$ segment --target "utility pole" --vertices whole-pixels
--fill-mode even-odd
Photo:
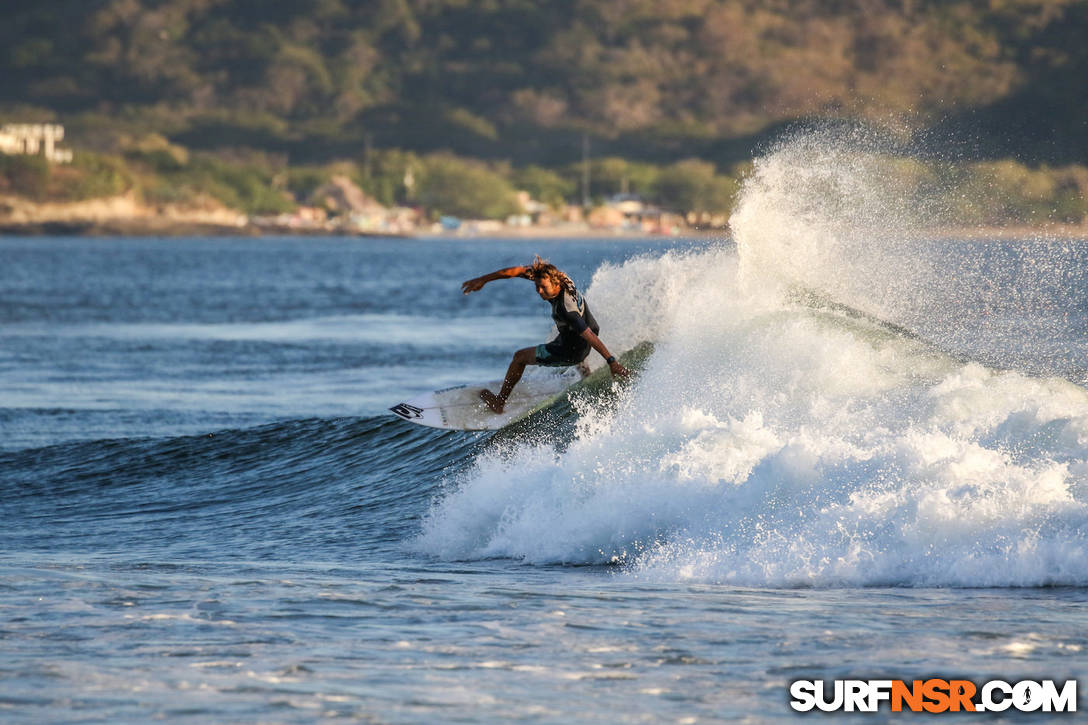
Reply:
[[[588,208],[590,204],[589,191],[590,186],[589,141],[588,132],[583,132],[582,145],[582,204],[583,208]]]
[[[371,134],[368,132],[364,132],[363,140],[364,144],[363,167],[363,178],[369,180],[371,177],[372,172],[371,157],[371,143],[372,145]]]

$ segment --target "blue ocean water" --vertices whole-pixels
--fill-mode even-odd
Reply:
[[[1088,243],[1057,239],[924,239],[908,215],[850,158],[816,159],[795,146],[760,159],[739,200],[729,240],[71,239],[0,239],[0,718],[7,722],[315,722],[760,722],[793,720],[787,687],[794,679],[1073,679],[1084,689],[1088,617]],[[436,431],[401,422],[385,409],[422,391],[501,375],[513,351],[549,337],[548,309],[524,280],[500,281],[466,298],[461,281],[535,255],[551,258],[583,288],[612,350],[652,340],[654,349],[634,384],[603,395],[578,390],[527,422],[495,434]]]
[[[1049,376],[1000,373],[834,310],[753,307],[729,281],[739,253],[729,242],[660,240],[450,241],[310,239],[35,239],[0,239],[0,431],[0,712],[6,722],[141,722],[162,717],[199,721],[560,722],[788,720],[787,683],[796,678],[969,676],[973,679],[1081,676],[1088,644],[1084,497],[1088,396],[1068,380],[1069,354],[1051,355],[1052,337],[1032,365],[1059,369]],[[521,280],[496,283],[467,298],[458,289],[463,278],[527,260],[535,252],[557,261],[587,290],[609,345],[650,335],[659,345],[631,396],[596,416],[593,400],[564,401],[538,435],[443,432],[408,425],[383,410],[413,392],[500,374],[512,350],[548,336],[547,309]],[[960,242],[938,246],[941,253],[1016,258],[1032,245]],[[1082,302],[1054,311],[1063,296],[1051,293],[1049,323],[1069,320],[1068,349],[1081,349]],[[978,410],[926,425],[917,398],[928,396],[933,417],[958,405]],[[1006,302],[1012,328],[1030,311],[990,292],[980,309]],[[902,484],[928,493],[887,503],[889,486]],[[1068,245],[1053,250],[1088,263],[1088,247]],[[974,506],[977,526],[956,526]]]

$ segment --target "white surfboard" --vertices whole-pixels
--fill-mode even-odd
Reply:
[[[455,386],[424,394],[393,406],[389,410],[406,421],[430,427],[458,430],[497,430],[553,402],[570,387],[581,380],[581,374],[574,367],[558,372],[531,377],[527,375],[520,381],[505,404],[503,413],[495,414],[479,397],[479,391],[484,387],[497,394],[502,384],[502,380]]]

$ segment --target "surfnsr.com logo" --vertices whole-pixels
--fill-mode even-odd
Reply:
[[[826,712],[877,712],[885,703],[894,712],[906,711],[935,713],[952,712],[1002,712],[1011,708],[1023,712],[1075,712],[1077,708],[1077,680],[1067,680],[1060,686],[1052,680],[1008,682],[994,679],[979,686],[968,680],[948,680],[932,678],[927,680],[834,680],[830,689],[823,680],[798,680],[790,683],[790,705],[794,711],[806,712],[816,709]]]

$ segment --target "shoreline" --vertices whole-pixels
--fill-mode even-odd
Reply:
[[[685,229],[675,234],[657,234],[638,231],[595,229],[511,228],[493,231],[468,233],[444,232],[393,233],[303,228],[270,229],[253,225],[235,226],[193,222],[134,220],[125,222],[113,221],[46,221],[24,224],[0,223],[0,238],[66,237],[71,238],[138,237],[158,237],[165,240],[186,237],[227,238],[277,238],[300,237],[358,239],[392,239],[441,241],[573,239],[601,240],[642,239],[687,239],[724,240],[733,238],[728,230]],[[919,231],[905,236],[918,240],[935,241],[1038,241],[1043,242],[1088,241],[1088,227],[1074,226],[1019,227],[958,227]]]
[[[96,217],[49,217],[33,220],[0,219],[0,237],[160,237],[166,239],[180,237],[328,237],[370,239],[471,240],[501,239],[508,240],[563,239],[730,239],[733,235],[728,228],[683,228],[669,234],[632,229],[591,227],[569,224],[550,226],[518,226],[450,231],[434,231],[428,228],[408,232],[385,232],[326,227],[291,227],[249,223],[227,223],[206,214],[174,214],[105,215]],[[904,238],[934,241],[1088,241],[1088,225],[1052,224],[1040,226],[1015,225],[1001,226],[952,226],[908,231]]]
[[[138,218],[126,220],[48,220],[26,223],[0,222],[0,237],[144,237],[153,236],[165,239],[190,236],[269,238],[296,237],[326,237],[370,239],[466,240],[481,239],[571,239],[728,238],[728,230],[685,229],[676,234],[657,234],[640,231],[591,228],[545,227],[507,227],[497,230],[467,232],[442,232],[426,231],[395,233],[391,232],[373,232],[332,228],[282,227],[248,224],[240,226],[171,219]]]

